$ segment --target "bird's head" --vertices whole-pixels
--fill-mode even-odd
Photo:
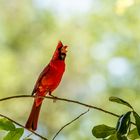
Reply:
[[[67,47],[69,46],[64,46],[61,41],[59,41],[55,51],[52,59],[55,60],[65,60],[66,55],[67,51]]]

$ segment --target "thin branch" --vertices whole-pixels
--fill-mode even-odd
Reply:
[[[54,140],[57,136],[64,128],[72,123],[77,120],[82,116],[86,114],[88,111],[89,113],[89,108],[88,110],[82,113],[71,121],[66,124],[62,127],[61,128],[55,135],[52,140]]]
[[[18,98],[33,98],[37,97],[50,99],[54,99],[67,102],[78,104],[86,107],[98,110],[111,115],[116,117],[120,117],[120,115],[118,115],[109,111],[103,109],[92,105],[87,104],[74,100],[72,100],[64,98],[55,97],[43,96],[45,97],[39,96],[25,95],[18,95],[16,96],[10,96],[5,98],[1,98],[0,101],[9,100],[9,99]]]
[[[52,97],[48,96],[41,97],[43,96],[39,96],[25,95],[19,95],[15,96],[10,96],[5,98],[1,98],[0,101],[3,101],[16,98],[34,98],[38,97],[41,98],[45,98],[53,100],[55,100],[53,99],[58,100],[68,102],[77,104],[83,106],[93,109],[98,110],[111,115],[116,117],[120,117],[120,115],[116,114],[111,112],[98,107],[91,105],[80,102],[75,100],[70,100],[70,99],[55,97],[56,96]],[[131,122],[131,124],[136,125],[135,123]]]
[[[9,120],[19,126],[25,129],[26,129],[35,135],[39,137],[44,140],[48,140],[48,139],[33,131],[28,129],[24,126],[10,118],[4,115],[0,114],[0,116],[5,118]]]
[[[30,133],[30,134],[26,136],[23,140],[25,140],[29,138],[33,133]]]

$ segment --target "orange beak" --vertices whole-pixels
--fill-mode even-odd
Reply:
[[[67,51],[68,46],[63,46],[61,49],[61,53],[65,53],[66,55]]]

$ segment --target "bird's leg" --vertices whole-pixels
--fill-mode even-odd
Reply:
[[[57,101],[57,97],[51,94],[51,92],[49,92],[49,96],[53,97],[53,102],[55,103]]]

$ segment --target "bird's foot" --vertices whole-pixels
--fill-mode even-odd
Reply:
[[[57,100],[57,97],[50,94],[48,95],[52,97],[53,97],[53,102],[54,104]]]

